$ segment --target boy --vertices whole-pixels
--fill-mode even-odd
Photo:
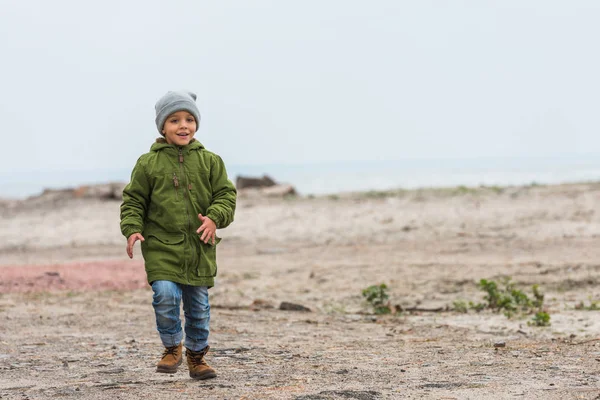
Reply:
[[[131,259],[134,243],[140,240],[148,281],[152,288],[157,329],[165,349],[157,366],[157,372],[174,373],[182,362],[182,345],[186,346],[186,356],[190,377],[197,379],[216,378],[216,373],[203,359],[209,349],[208,343],[210,312],[208,289],[213,286],[217,271],[216,258],[216,245],[221,241],[216,235],[216,228],[225,228],[233,221],[236,202],[236,189],[228,178],[223,161],[219,156],[207,150],[194,137],[200,121],[200,115],[195,102],[196,95],[186,90],[166,93],[156,104],[156,126],[163,137],[156,140],[150,151],[139,158],[133,170],[130,183],[124,188],[121,209],[121,231],[127,239],[127,253]],[[180,316],[180,304],[182,300],[185,317],[185,340],[184,344]]]

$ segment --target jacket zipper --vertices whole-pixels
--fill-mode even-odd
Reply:
[[[189,194],[184,189],[184,200],[186,211],[187,222],[188,224],[187,231],[190,232],[191,228],[191,223],[189,211],[188,204],[187,200],[189,200]],[[185,176],[183,169],[183,161],[184,163],[183,151],[181,147],[179,147],[179,159],[178,157],[180,173],[181,177]],[[185,269],[186,271],[186,279],[188,279],[188,266],[186,261]],[[195,261],[193,256],[195,254],[192,250],[192,265],[194,265]],[[186,259],[185,255],[184,251],[184,259]],[[187,199],[185,198],[187,193]],[[185,248],[187,246],[184,246],[184,250]]]

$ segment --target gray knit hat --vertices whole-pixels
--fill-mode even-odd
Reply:
[[[195,117],[196,121],[196,130],[198,129],[200,122],[200,114],[195,102],[197,96],[195,93],[185,90],[179,91],[170,91],[168,92],[158,100],[155,106],[156,114],[156,118],[155,120],[159,133],[164,136],[162,131],[167,117],[172,114],[179,111],[187,111]]]

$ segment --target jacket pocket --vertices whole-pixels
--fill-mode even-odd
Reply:
[[[200,241],[201,258],[200,262],[198,266],[198,277],[215,277],[217,273],[216,247],[220,242],[222,238],[215,237],[215,244],[214,246],[210,240],[206,245],[203,241]]]
[[[163,232],[158,234],[151,233],[146,235],[146,241],[142,243],[142,249],[147,271],[163,271],[168,274],[181,274],[184,266],[184,247],[185,235],[182,233],[171,233]]]

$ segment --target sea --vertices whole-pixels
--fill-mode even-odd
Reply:
[[[228,165],[229,178],[234,182],[237,176],[259,177],[267,174],[277,182],[292,184],[301,195],[324,195],[344,192],[423,188],[427,187],[482,186],[502,186],[600,181],[600,155],[599,156],[523,157],[444,159],[416,159],[373,161],[346,161],[300,164]],[[128,182],[131,172],[129,168],[108,168],[100,170],[70,170],[18,171],[18,173],[0,172],[0,198],[10,198],[21,199],[40,194],[45,189],[60,189],[116,181]]]

